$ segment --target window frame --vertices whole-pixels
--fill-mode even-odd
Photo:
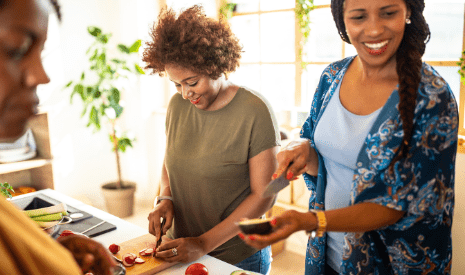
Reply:
[[[295,84],[294,105],[298,107],[301,106],[302,92],[302,76],[304,69],[302,69],[308,65],[328,65],[335,60],[327,61],[303,61],[299,53],[302,48],[300,44],[302,37],[297,20],[296,18],[295,27],[295,61],[293,62],[241,62],[241,64],[248,65],[258,65],[260,66],[266,64],[294,64],[296,73],[295,78]],[[459,128],[458,133],[459,137],[458,148],[458,152],[465,153],[465,139],[464,117],[463,117],[465,110],[465,86],[464,82],[460,81],[460,98],[458,103],[459,113]],[[422,60],[426,63],[435,67],[456,67],[459,60]],[[260,25],[260,14],[288,11],[292,11],[295,9],[283,9],[268,11],[261,11],[260,8],[260,0],[258,11],[254,12],[234,12],[232,16],[258,15]],[[462,52],[465,51],[465,2],[464,4],[463,37]],[[346,47],[346,43],[341,40],[342,46],[341,59],[345,58]],[[315,5],[314,10],[327,8],[331,8],[331,4],[326,4],[322,5]]]

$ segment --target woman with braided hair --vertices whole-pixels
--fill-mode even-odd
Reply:
[[[302,173],[311,194],[308,213],[288,211],[273,219],[274,232],[265,236],[254,235],[242,237],[250,245],[259,248],[280,240],[299,230],[313,232],[307,244],[306,274],[451,274],[452,252],[451,230],[454,204],[454,181],[458,126],[457,103],[449,86],[433,67],[421,61],[430,34],[429,28],[423,16],[424,0],[331,0],[331,10],[341,38],[355,47],[357,55],[331,64],[324,70],[315,94],[310,114],[301,131],[301,139],[292,142],[278,154],[279,167],[274,177],[284,174],[288,179]]]
[[[14,140],[20,137],[24,132],[27,120],[37,112],[38,99],[36,92],[37,86],[50,81],[42,65],[41,54],[47,35],[48,19],[49,11],[53,7],[60,19],[60,10],[57,1],[29,0],[0,0],[0,141],[4,142]],[[48,274],[55,275],[92,273],[110,275],[118,269],[108,250],[99,243],[87,237],[75,235],[60,238],[58,242],[54,240],[42,230],[29,218],[18,210],[15,206],[0,195],[0,275],[41,275]]]

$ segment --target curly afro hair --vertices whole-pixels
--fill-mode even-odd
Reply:
[[[170,8],[165,8],[161,10],[158,19],[158,23],[154,25],[150,32],[151,37],[151,41],[146,43],[147,47],[143,53],[143,61],[147,63],[146,69],[151,69],[153,74],[157,73],[163,77],[165,70],[165,65],[172,64],[187,68],[197,73],[207,75],[211,78],[216,80],[223,74],[234,72],[239,65],[242,49],[237,38],[232,32],[227,22],[222,20],[218,21],[205,16],[202,6],[195,5],[183,11],[176,18],[176,13]]]

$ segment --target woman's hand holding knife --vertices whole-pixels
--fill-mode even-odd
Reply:
[[[272,180],[284,174],[288,180],[292,180],[296,177],[306,172],[312,176],[316,176],[318,172],[318,157],[315,149],[310,146],[310,141],[304,138],[300,138],[292,141],[277,154],[278,168],[273,175]]]
[[[308,139],[301,138],[292,141],[277,154],[278,167],[272,177],[273,180],[283,175],[287,180],[295,180],[297,176],[301,175],[305,172],[313,176],[317,176],[318,172],[318,156],[314,148],[311,147]],[[279,241],[285,239],[295,232],[301,230],[307,230],[309,225],[309,220],[311,225],[316,221],[313,213],[309,212],[304,213],[293,210],[289,210],[274,218],[270,222],[273,228],[273,233],[266,235],[249,235],[239,234],[239,237],[250,246],[260,249]]]

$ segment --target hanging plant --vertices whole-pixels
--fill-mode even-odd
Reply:
[[[235,3],[229,3],[228,1],[224,0],[222,2],[222,4],[219,10],[220,17],[224,18],[228,20],[232,18],[233,14],[233,13],[236,9],[237,4]]]
[[[460,68],[458,72],[461,76],[461,80],[465,85],[465,57],[464,59],[465,53],[465,49],[462,53],[461,57],[459,62],[457,62],[457,65],[461,67]]]
[[[295,15],[298,21],[299,27],[300,33],[301,31],[302,37],[299,47],[299,59],[302,60],[303,58],[303,50],[305,45],[308,40],[310,33],[310,13],[314,8],[313,0],[296,0]],[[301,60],[302,68],[305,68],[303,60],[302,62]]]

